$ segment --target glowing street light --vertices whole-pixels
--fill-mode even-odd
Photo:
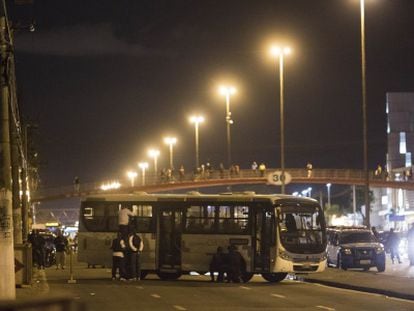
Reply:
[[[145,174],[146,170],[148,167],[148,163],[146,162],[141,162],[137,164],[139,165],[138,166],[142,171],[142,184],[144,187],[145,183]]]
[[[175,137],[165,137],[164,139],[164,143],[168,145],[169,145],[169,165],[171,170],[173,170],[173,147],[177,142],[177,138]]]
[[[226,117],[225,117],[227,129],[227,157],[228,167],[230,167],[232,163],[231,154],[231,126],[234,122],[231,118],[230,103],[230,99],[231,95],[233,95],[237,92],[236,87],[223,85],[219,87],[219,93],[224,96],[225,96],[226,102]]]
[[[149,150],[148,151],[148,156],[152,158],[153,158],[154,164],[154,171],[156,175],[157,173],[157,162],[160,152],[159,150],[155,149],[151,149]]]
[[[136,171],[128,171],[127,173],[127,177],[129,178],[131,183],[131,187],[134,187],[134,183],[135,179],[137,176],[138,175]]]
[[[194,124],[195,130],[195,159],[196,169],[199,168],[199,124],[203,122],[204,122],[204,117],[199,115],[195,115],[190,117],[189,121]]]
[[[281,190],[282,194],[286,193],[285,192],[285,168],[284,149],[285,145],[284,138],[284,56],[291,54],[291,47],[286,47],[272,46],[270,49],[270,54],[275,58],[279,58],[279,70],[280,92],[280,135],[281,157],[281,183],[282,181]]]

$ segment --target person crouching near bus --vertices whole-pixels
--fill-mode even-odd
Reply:
[[[238,248],[234,245],[230,245],[228,248],[229,251],[228,256],[228,265],[227,282],[239,283],[242,279],[242,273],[246,273],[246,263],[243,257],[237,249]]]
[[[121,232],[118,232],[116,238],[112,240],[112,243],[111,248],[113,253],[112,254],[112,280],[116,280],[116,276],[117,270],[118,270],[121,282],[122,281],[126,281],[126,270],[125,255],[124,253],[126,249],[126,245],[124,240],[123,240]]]
[[[135,229],[131,233],[128,238],[128,249],[127,256],[129,271],[128,275],[128,279],[134,281],[140,280],[141,275],[141,271],[140,256],[143,250],[144,246],[142,239]]]
[[[216,282],[223,282],[224,278],[224,273],[226,270],[225,253],[224,255],[223,248],[219,245],[216,252],[213,256],[210,263],[209,270],[210,270],[211,282],[215,281],[214,273],[217,272],[218,274]]]

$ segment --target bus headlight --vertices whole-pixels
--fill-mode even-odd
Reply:
[[[285,251],[281,251],[280,250],[279,255],[282,259],[288,260],[291,260],[292,259],[289,254]]]
[[[352,254],[352,250],[349,248],[346,248],[342,249],[343,253],[347,255],[351,255]]]
[[[377,255],[378,254],[384,253],[384,248],[382,247],[377,247],[375,250]]]

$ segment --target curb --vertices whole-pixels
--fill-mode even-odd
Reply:
[[[359,291],[377,294],[385,295],[385,296],[397,298],[409,300],[414,300],[414,294],[403,293],[390,290],[362,286],[354,285],[343,283],[331,281],[322,280],[303,277],[298,277],[297,279],[304,282],[311,283],[315,283],[324,285],[328,286]]]

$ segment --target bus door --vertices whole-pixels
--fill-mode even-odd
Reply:
[[[158,238],[158,267],[160,271],[169,272],[175,272],[181,270],[181,242],[182,226],[183,210],[179,208],[161,208],[158,215],[159,219]]]
[[[258,208],[253,209],[253,219],[254,217],[253,226],[253,236],[254,258],[254,268],[255,272],[266,272],[270,271],[270,247],[274,244],[275,238],[274,219],[274,215],[271,211],[271,209],[265,209],[262,207],[258,206]]]

